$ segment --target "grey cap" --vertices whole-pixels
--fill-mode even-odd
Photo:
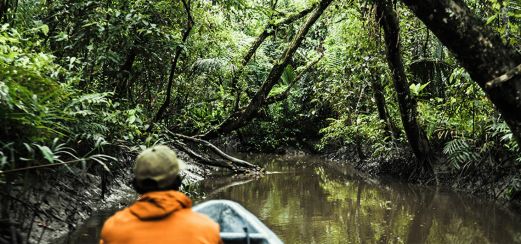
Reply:
[[[186,168],[186,164],[182,160],[178,159],[176,153],[168,147],[164,145],[157,145],[145,150],[138,155],[134,168],[134,173],[137,185],[141,185],[144,180],[150,179],[155,181],[159,187],[167,187],[173,183],[183,169]]]

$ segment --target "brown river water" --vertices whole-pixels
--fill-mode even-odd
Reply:
[[[248,159],[265,167],[268,173],[264,176],[255,179],[242,177],[216,176],[201,182],[197,187],[203,195],[193,201],[199,202],[211,199],[228,199],[238,202],[253,213],[279,236],[286,243],[521,243],[521,216],[490,202],[445,189],[423,187],[386,180],[369,180],[350,168],[315,157],[307,156],[290,156],[252,155]],[[116,210],[97,213],[75,232],[68,236],[66,243],[98,243],[99,231],[105,219]]]

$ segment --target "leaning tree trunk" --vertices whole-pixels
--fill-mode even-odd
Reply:
[[[231,82],[232,86],[235,90],[236,96],[233,112],[235,112],[239,109],[240,103],[241,92],[237,84],[237,80],[243,73],[244,69],[263,42],[270,36],[274,35],[278,29],[282,27],[290,24],[297,20],[301,19],[312,11],[315,7],[314,5],[308,8],[307,8],[280,21],[275,23],[271,23],[267,24],[263,31],[259,35],[249,48],[247,53],[243,56],[242,61],[234,75],[232,77]]]
[[[300,29],[284,52],[281,58],[276,61],[266,79],[251,100],[249,104],[245,108],[240,110],[233,114],[216,128],[201,136],[205,138],[211,138],[221,134],[233,131],[243,126],[257,115],[260,108],[262,108],[268,95],[275,84],[277,84],[285,68],[289,63],[293,55],[296,51],[309,30],[322,14],[332,1],[333,0],[322,0],[307,20]]]
[[[244,66],[247,64],[256,52],[256,51],[260,46],[269,36],[274,35],[276,31],[282,27],[290,24],[297,20],[301,19],[311,12],[316,6],[312,6],[307,8],[280,21],[279,22],[267,24],[267,25],[263,31],[256,39],[243,58],[241,65]]]
[[[521,55],[514,48],[504,44],[498,34],[486,26],[484,22],[475,15],[462,0],[401,0],[408,6],[453,54],[470,75],[473,80],[478,83],[501,114],[512,131],[517,143],[521,146]]]
[[[201,139],[188,136],[171,132],[167,130],[168,133],[176,139],[176,140],[170,142],[179,149],[185,152],[195,159],[201,163],[206,164],[212,166],[224,168],[231,170],[236,173],[257,173],[263,170],[262,168],[249,162],[236,158],[227,154],[211,143],[207,141]],[[218,158],[207,156],[197,152],[186,145],[183,141],[191,142],[204,147],[214,153]]]
[[[417,122],[417,104],[415,99],[411,96],[400,51],[399,32],[399,23],[396,13],[392,7],[392,3],[386,0],[377,0],[377,16],[379,23],[383,29],[386,47],[386,54],[389,67],[392,72],[395,89],[397,93],[397,97],[403,126],[409,143],[418,161],[418,166],[415,170],[418,176],[432,173],[431,163],[433,156],[429,142],[423,130]]]

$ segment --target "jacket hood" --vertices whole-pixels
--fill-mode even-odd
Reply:
[[[192,201],[184,194],[180,192],[171,190],[172,191],[163,191],[151,192],[144,194],[140,197],[136,203],[129,207],[130,212],[142,220],[151,220],[164,218],[176,211],[185,208],[190,208],[192,205]]]

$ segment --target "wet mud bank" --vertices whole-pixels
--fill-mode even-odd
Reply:
[[[389,178],[401,181],[407,183],[413,183],[428,186],[436,186],[449,188],[456,191],[466,193],[486,199],[495,201],[507,208],[511,209],[517,213],[521,213],[521,193],[515,187],[521,185],[521,182],[518,181],[521,174],[519,167],[512,162],[501,163],[477,162],[473,164],[468,168],[457,170],[450,166],[443,154],[438,155],[432,165],[435,174],[429,177],[420,179],[414,174],[415,164],[415,157],[407,146],[395,147],[395,149],[377,157],[365,156],[360,154],[360,148],[352,147],[343,147],[333,152],[329,152],[323,156],[339,164],[350,165],[368,177],[381,178]]]
[[[115,156],[118,160],[107,165],[111,172],[104,171],[99,165],[92,165],[83,172],[70,172],[62,168],[57,168],[50,178],[48,173],[41,172],[42,178],[38,172],[28,172],[23,181],[14,181],[0,193],[1,209],[8,218],[0,220],[1,238],[0,243],[47,243],[66,242],[66,236],[84,223],[94,213],[123,208],[133,201],[137,196],[130,184],[132,176],[132,166],[137,153],[126,151],[119,151]],[[206,166],[197,164],[182,152],[178,152],[180,158],[187,162],[188,166],[183,184],[185,187],[202,180],[214,170]]]
[[[280,155],[320,155],[336,164],[352,166],[367,178],[389,178],[406,183],[412,183],[429,186],[436,186],[449,188],[456,191],[466,193],[486,199],[495,201],[521,214],[521,190],[521,166],[516,164],[506,153],[499,153],[488,160],[471,163],[457,171],[447,160],[447,156],[442,153],[437,154],[433,164],[434,175],[421,179],[413,174],[416,168],[415,157],[407,144],[395,144],[395,148],[389,148],[385,151],[376,153],[369,145],[353,145],[341,147],[335,146],[331,147],[325,151],[318,152],[309,148],[315,148],[317,141],[303,147],[293,148],[288,147],[279,149],[276,153]],[[228,150],[237,151],[244,149],[237,138],[229,137],[217,142]],[[435,151],[442,152],[444,148],[438,147]]]
[[[356,170],[351,166],[330,161],[316,155],[304,154],[298,151],[291,154],[282,155],[264,154],[247,154],[240,157],[263,167],[267,172],[261,176],[219,174],[215,173],[193,186],[201,194],[193,198],[194,204],[211,199],[226,199],[234,201],[242,205],[256,216],[286,243],[521,243],[521,216],[502,208],[493,202],[473,197],[467,194],[455,192],[443,187],[433,187],[402,183],[392,179],[371,177]],[[103,221],[114,212],[96,212],[88,222],[71,235],[69,243],[97,243]]]
[[[136,196],[129,183],[132,176],[131,170],[136,153],[128,152],[121,152],[117,154],[118,161],[108,165],[112,172],[108,175],[100,168],[95,167],[80,175],[69,173],[62,169],[51,177],[44,179],[35,176],[30,186],[12,185],[10,191],[1,194],[2,206],[7,206],[6,210],[12,212],[10,220],[2,222],[2,235],[15,235],[21,244],[28,239],[28,243],[75,243],[85,237],[70,235],[86,235],[85,232],[74,231],[79,227],[83,228],[87,225],[94,225],[87,237],[96,241],[100,226],[105,218],[132,202]],[[363,157],[358,149],[345,147],[337,151],[317,157],[313,156],[309,152],[296,149],[285,149],[285,155],[274,155],[253,160],[260,165],[266,166],[268,171],[265,177],[246,175],[232,176],[214,168],[196,163],[184,153],[178,151],[179,157],[188,163],[188,168],[183,185],[183,191],[191,193],[195,201],[227,196],[225,193],[267,180],[292,171],[295,166],[306,170],[315,167],[320,159],[327,158],[328,177],[337,174],[378,189],[387,179],[418,183],[425,185],[435,185],[495,200],[509,206],[506,211],[513,209],[519,214],[519,199],[510,200],[508,189],[516,172],[504,167],[491,171],[453,172],[447,170],[446,163],[440,161],[435,164],[436,176],[424,181],[409,177],[414,167],[414,156],[404,147],[388,152],[379,157]],[[263,165],[274,160],[284,165],[289,161],[287,168],[269,164]],[[248,158],[253,154],[240,154],[239,158]],[[237,149],[232,146],[223,146],[229,150]],[[312,174],[321,174],[318,167]],[[311,157],[313,159],[299,160],[295,159]],[[210,180],[212,187],[207,187]],[[6,201],[10,205],[3,205]],[[18,230],[10,234],[13,229]],[[327,188],[328,184],[322,184]],[[357,170],[346,170],[353,168]]]

